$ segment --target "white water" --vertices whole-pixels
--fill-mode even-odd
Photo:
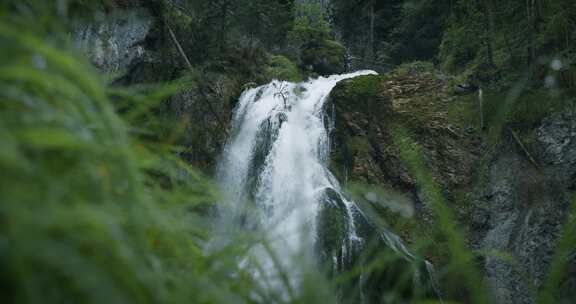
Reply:
[[[356,234],[353,212],[359,212],[352,202],[345,199],[337,181],[327,168],[330,149],[329,132],[333,126],[333,118],[324,117],[324,104],[330,92],[339,81],[362,75],[377,74],[372,71],[362,71],[354,73],[324,77],[298,84],[276,81],[264,86],[248,90],[242,94],[233,117],[232,134],[219,164],[218,175],[225,202],[223,210],[226,227],[232,231],[241,228],[261,232],[270,248],[253,250],[252,255],[261,265],[261,270],[254,275],[258,277],[266,276],[268,280],[276,278],[281,289],[296,287],[300,273],[296,266],[310,264],[315,242],[317,216],[321,203],[326,201],[326,190],[331,189],[340,196],[346,210],[348,231],[343,243],[340,256],[332,256],[334,271],[346,263],[347,253],[362,242]],[[391,248],[409,260],[415,259],[395,234],[382,232],[382,239]],[[279,280],[278,268],[289,275],[288,282]],[[271,251],[277,261],[269,257]]]
[[[326,99],[333,88],[339,81],[361,75],[376,74],[370,70],[348,74],[325,77],[298,84],[276,81],[267,85],[244,92],[234,113],[233,122],[233,135],[228,143],[219,167],[219,178],[227,204],[225,208],[225,217],[229,223],[234,223],[229,227],[236,230],[240,224],[264,232],[284,271],[288,270],[292,276],[291,280],[297,280],[298,272],[294,270],[295,265],[300,264],[311,255],[310,249],[314,248],[315,222],[319,207],[319,202],[326,188],[331,188],[339,192],[341,187],[326,167],[329,153],[329,138],[323,108]],[[270,259],[261,258],[267,253],[257,253],[264,269],[271,269],[276,267]],[[350,224],[350,238],[356,238],[353,224]],[[269,277],[274,273],[264,273]]]

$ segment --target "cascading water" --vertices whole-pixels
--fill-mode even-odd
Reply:
[[[222,211],[225,224],[232,231],[241,227],[263,233],[269,246],[265,253],[263,249],[253,252],[261,264],[261,271],[257,276],[276,277],[278,267],[288,272],[290,285],[297,282],[299,274],[296,265],[307,259],[313,260],[313,250],[318,247],[318,216],[323,205],[340,210],[343,218],[342,235],[335,250],[325,250],[326,258],[332,262],[332,269],[337,271],[347,264],[352,250],[361,246],[362,240],[357,236],[355,219],[362,214],[353,202],[345,198],[338,182],[327,168],[330,146],[329,140],[330,118],[325,116],[323,106],[330,92],[339,81],[362,75],[377,74],[371,71],[361,71],[354,73],[324,77],[298,84],[278,81],[256,88],[250,89],[243,93],[233,116],[232,134],[219,164],[218,175],[225,201]],[[388,246],[409,260],[415,259],[396,235],[386,231],[381,234]],[[270,254],[276,257],[269,259]]]

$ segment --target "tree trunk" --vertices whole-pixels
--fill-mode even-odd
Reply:
[[[484,18],[484,22],[486,27],[485,37],[486,51],[486,60],[487,64],[491,66],[495,66],[494,61],[493,50],[494,28],[494,9],[492,4],[492,0],[484,0],[483,3]]]
[[[222,5],[221,8],[221,16],[219,33],[218,44],[218,48],[220,53],[223,53],[224,49],[224,45],[226,38],[226,34],[227,16],[229,8],[229,4],[230,4],[229,0],[224,0]]]
[[[372,62],[375,61],[375,47],[374,43],[375,37],[374,39],[375,17],[374,0],[370,0],[370,19],[369,40],[368,60]]]
[[[485,130],[486,129],[484,113],[484,97],[482,88],[479,88],[478,93],[479,108],[480,120],[480,128],[481,130]]]
[[[529,51],[528,58],[529,62],[527,63],[532,63],[536,58],[536,38],[539,30],[538,27],[538,21],[540,14],[540,3],[536,0],[527,0],[527,16],[529,32],[528,35],[529,44],[528,51]]]

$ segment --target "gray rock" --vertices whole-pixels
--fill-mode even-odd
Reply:
[[[573,166],[576,162],[576,112],[565,112],[554,115],[543,120],[542,125],[538,128],[536,133],[539,144],[539,151],[542,157],[542,161],[547,164],[556,165]]]
[[[123,74],[127,68],[131,66],[135,60],[143,59],[147,55],[143,43],[145,39],[152,27],[154,19],[152,15],[144,8],[131,8],[124,10],[115,10],[108,14],[103,13],[95,20],[91,22],[83,21],[79,21],[73,26],[74,30],[71,34],[72,41],[75,47],[88,56],[89,60],[97,67],[105,72]]]
[[[527,160],[525,155],[510,142],[497,153],[488,173],[489,181],[485,192],[489,211],[488,229],[481,243],[481,249],[498,254],[486,256],[485,263],[486,279],[496,303],[535,303],[534,292],[542,283],[547,273],[562,223],[571,200],[573,177],[576,172],[576,122],[572,113],[561,113],[547,117],[535,131],[536,141],[531,148],[535,150],[535,159],[544,169],[538,170]],[[512,262],[501,258],[501,254],[512,256]]]

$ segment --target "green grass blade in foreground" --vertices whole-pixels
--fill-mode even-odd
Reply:
[[[25,31],[16,35],[4,24],[0,24],[0,38],[11,43],[0,50],[3,62],[10,62],[0,68],[0,97],[4,101],[0,105],[0,137],[3,141],[0,156],[0,168],[3,173],[0,179],[0,238],[9,242],[10,246],[1,248],[0,262],[12,287],[9,296],[17,302],[48,303],[65,302],[88,303],[116,302],[129,303],[234,303],[250,302],[251,281],[237,283],[229,274],[239,272],[236,251],[225,252],[216,259],[204,252],[203,247],[210,235],[209,218],[195,208],[198,204],[207,205],[216,200],[212,186],[193,169],[184,164],[168,150],[141,143],[126,132],[129,128],[116,113],[106,94],[104,84],[87,64],[46,44],[40,39]],[[36,55],[43,56],[45,67],[35,67],[30,59]],[[165,185],[159,181],[160,177],[169,182]],[[19,58],[10,58],[15,53]]]
[[[485,288],[480,274],[474,265],[474,256],[466,247],[464,237],[458,229],[454,218],[451,211],[445,202],[441,190],[426,167],[420,147],[411,137],[407,130],[400,127],[393,128],[393,137],[395,145],[399,148],[401,159],[413,176],[419,189],[430,204],[439,226],[438,228],[448,239],[448,245],[451,257],[451,264],[459,271],[466,281],[465,285],[470,291],[473,303],[489,303]]]
[[[561,237],[558,239],[554,256],[549,269],[547,277],[539,294],[538,299],[540,303],[557,303],[560,292],[560,283],[565,277],[567,266],[571,263],[574,258],[574,254],[576,250],[576,195],[574,195],[570,209],[567,215],[566,221],[562,228]]]

